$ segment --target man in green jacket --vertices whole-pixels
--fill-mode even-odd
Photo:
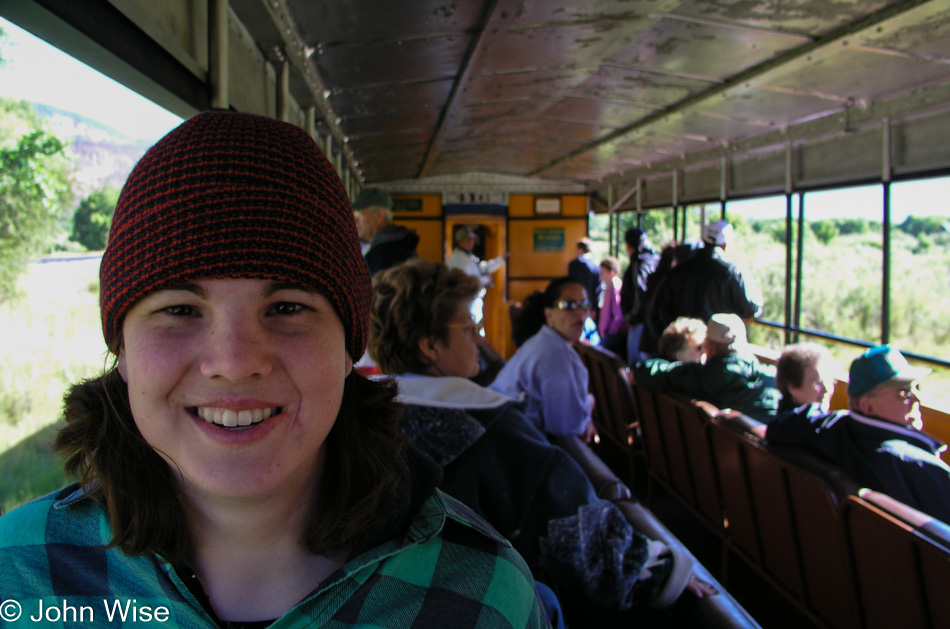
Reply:
[[[722,409],[730,408],[763,422],[769,422],[775,414],[781,394],[775,387],[775,371],[771,366],[761,365],[747,349],[745,324],[737,315],[719,313],[712,316],[707,325],[707,335],[704,344],[706,352],[706,363],[690,363],[672,362],[657,358],[637,363],[633,371],[636,384],[652,391],[678,393],[692,398],[706,401]]]

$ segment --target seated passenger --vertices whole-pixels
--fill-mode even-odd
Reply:
[[[544,292],[536,292],[525,301],[523,309],[514,323],[515,344],[521,347],[500,372],[490,387],[510,397],[519,398],[524,394],[527,404],[525,415],[536,427],[551,435],[574,434],[589,442],[595,432],[591,421],[592,399],[588,392],[588,371],[571,344],[581,338],[590,305],[584,288],[573,279],[564,277],[552,281]]]
[[[706,325],[700,320],[680,316],[663,331],[658,344],[659,357],[672,362],[704,362],[706,358],[705,349],[705,342],[707,331]]]
[[[692,363],[672,362],[658,358],[638,363],[633,372],[636,383],[650,390],[677,393],[708,402],[722,409],[733,409],[762,422],[770,422],[778,406],[779,392],[774,386],[774,370],[771,366],[761,365],[747,349],[745,324],[737,315],[720,313],[712,316],[708,324],[705,343],[706,363]]]
[[[888,495],[945,522],[950,523],[950,468],[938,456],[947,446],[922,431],[918,381],[930,371],[923,368],[912,368],[898,351],[887,346],[878,346],[868,350],[851,364],[848,383],[849,411],[826,412],[817,404],[801,407],[780,415],[767,427],[766,438],[770,445],[788,445],[806,448],[836,464],[847,472],[861,485]]]
[[[776,366],[776,386],[782,394],[778,409],[780,413],[806,404],[817,403],[823,410],[828,410],[835,385],[835,379],[833,373],[833,362],[830,352],[823,346],[816,343],[800,343],[787,346],[782,352]]]
[[[598,499],[585,473],[565,452],[549,443],[543,434],[526,420],[515,400],[467,380],[477,372],[478,337],[469,307],[481,288],[476,279],[432,261],[414,260],[374,277],[369,351],[383,372],[396,375],[405,410],[400,423],[403,433],[421,450],[441,466],[444,473],[440,488],[479,512],[520,551],[537,579],[558,586],[561,595],[581,595],[586,604],[623,610],[640,601],[672,602],[690,579],[691,565],[686,558],[670,555],[667,547],[634,531],[614,504]]]

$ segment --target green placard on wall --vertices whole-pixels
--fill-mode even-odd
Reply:
[[[398,198],[392,199],[393,203],[393,212],[421,212],[423,208],[423,202],[422,198]]]
[[[565,251],[565,232],[564,228],[535,228],[533,231],[533,251],[536,253],[560,253]]]

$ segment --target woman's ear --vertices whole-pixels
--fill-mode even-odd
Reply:
[[[551,325],[551,317],[552,309],[550,308],[544,308],[543,312],[544,314],[545,323],[550,327]]]
[[[120,349],[117,361],[117,370],[124,382],[128,383],[126,358],[125,354],[124,349]]]
[[[433,337],[424,337],[419,340],[419,350],[426,359],[429,365],[433,365],[437,363],[438,359],[438,351],[436,347],[436,339]]]

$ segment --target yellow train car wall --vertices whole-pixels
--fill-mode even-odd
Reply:
[[[445,262],[453,246],[452,237],[453,227],[462,224],[476,224],[485,227],[491,235],[491,251],[485,251],[488,257],[507,251],[509,256],[505,267],[494,275],[495,285],[486,297],[486,339],[506,360],[516,351],[511,338],[510,303],[521,302],[534,291],[543,290],[550,280],[565,275],[569,261],[575,256],[576,241],[588,235],[589,201],[585,195],[541,195],[513,194],[508,196],[507,217],[472,214],[445,215],[441,195],[408,195],[393,194],[394,208],[394,223],[413,230],[420,236],[417,255],[429,260]]]
[[[421,257],[435,262],[444,262],[443,251],[444,234],[441,195],[393,195],[393,223],[403,226],[416,232],[420,238],[416,253]]]

